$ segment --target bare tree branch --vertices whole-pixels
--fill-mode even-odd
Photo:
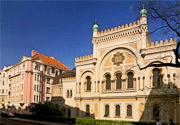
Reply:
[[[157,15],[161,17],[161,18],[167,25],[167,26],[175,32],[176,32],[176,33],[180,38],[180,33],[175,29],[171,26],[167,20],[168,19],[166,19],[160,15],[160,14],[155,8],[151,8],[155,11],[153,12],[156,12]]]
[[[157,31],[162,29],[163,28],[167,28],[169,26],[162,26],[158,28],[157,28],[154,30],[148,33],[150,33],[151,34],[156,32]]]

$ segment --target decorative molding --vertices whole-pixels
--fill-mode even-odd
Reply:
[[[117,66],[118,66],[124,62],[122,61],[126,58],[123,56],[123,53],[118,52],[115,54],[114,55],[112,59],[113,64]]]
[[[93,59],[93,54],[85,56],[75,58],[75,62],[83,61],[86,60]]]

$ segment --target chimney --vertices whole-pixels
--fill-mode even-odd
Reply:
[[[33,50],[32,49],[31,56],[33,56],[37,54],[37,51]]]
[[[48,58],[54,59],[55,59],[55,58],[51,56]]]

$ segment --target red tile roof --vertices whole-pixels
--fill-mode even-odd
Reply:
[[[60,62],[59,61],[52,58],[53,57],[48,57],[40,54],[38,53],[37,53],[32,56],[31,57],[32,59],[36,58],[40,58],[43,62],[49,65],[62,69],[69,71],[71,69],[68,68]]]

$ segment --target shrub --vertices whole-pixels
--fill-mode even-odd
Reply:
[[[35,113],[36,116],[40,116],[42,115],[46,116],[44,115],[51,116],[65,116],[65,109],[63,107],[53,104],[55,103],[48,102],[44,102],[46,103],[41,103],[35,104],[31,106],[31,111]]]
[[[76,118],[76,124],[85,125],[85,124],[88,125],[133,125],[133,123],[132,122],[118,121],[104,120],[91,119],[83,118]]]

